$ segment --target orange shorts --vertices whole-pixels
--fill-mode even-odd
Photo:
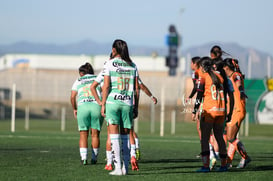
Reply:
[[[240,128],[241,123],[244,119],[246,114],[244,111],[234,111],[231,118],[230,122],[227,123],[228,126],[234,126],[236,123]]]

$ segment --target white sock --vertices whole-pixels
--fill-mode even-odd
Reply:
[[[140,147],[139,143],[139,139],[137,138],[135,138],[135,141],[136,149],[139,149]]]
[[[130,147],[129,134],[125,134],[127,135],[121,135],[122,145],[122,149],[123,163],[125,167],[126,171],[127,172],[128,172],[130,157]]]
[[[95,160],[96,162],[97,158],[99,152],[99,148],[91,148],[92,154],[92,160]]]
[[[216,159],[219,159],[219,152],[215,152],[215,155]]]
[[[135,144],[131,144],[131,151],[130,154],[132,158],[133,156],[136,157],[136,145]]]
[[[215,158],[214,154],[214,150],[212,145],[210,144],[209,143],[210,155],[210,159]]]
[[[88,148],[80,148],[80,152],[81,160],[87,160],[87,158]]]
[[[112,147],[113,159],[115,165],[115,169],[121,169],[121,164],[120,149],[120,134],[110,134],[111,143]]]
[[[113,157],[112,156],[112,152],[110,151],[106,151],[107,165],[112,164]]]

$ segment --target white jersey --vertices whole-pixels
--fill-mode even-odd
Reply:
[[[120,58],[114,58],[108,61],[107,61],[104,67],[102,75],[105,76],[110,76],[111,81],[110,86],[109,92],[106,103],[111,104],[127,105],[132,106],[133,104],[134,95],[135,87],[135,78],[138,77],[138,73],[136,65],[133,62],[131,66],[126,62]]]
[[[74,83],[72,87],[72,90],[77,92],[78,94],[77,105],[79,106],[86,103],[95,103],[97,104],[93,95],[90,89],[91,84],[95,81],[96,75],[87,74],[77,79]],[[101,87],[99,86],[98,85],[97,90],[98,95],[101,99]]]

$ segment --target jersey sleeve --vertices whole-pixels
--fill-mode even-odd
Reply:
[[[103,71],[101,71],[97,76],[95,80],[95,81],[99,83],[99,84],[103,82],[103,77],[104,79],[103,75]]]
[[[71,91],[72,90],[73,91],[77,91],[77,87],[79,83],[79,81],[77,80],[73,83]]]
[[[106,76],[104,75],[109,76],[110,74],[110,66],[112,62],[113,61],[109,61],[105,63],[102,71],[102,76]]]

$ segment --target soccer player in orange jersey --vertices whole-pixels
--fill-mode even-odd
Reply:
[[[227,138],[229,142],[228,151],[228,166],[232,168],[232,162],[236,149],[241,156],[242,157],[240,162],[237,167],[238,168],[244,168],[251,160],[247,153],[245,148],[241,141],[236,137],[239,130],[242,122],[245,117],[246,111],[245,105],[247,96],[246,95],[244,91],[244,88],[243,75],[242,75],[238,65],[238,60],[228,58],[223,61],[225,62],[224,69],[227,75],[231,81],[234,89],[234,103],[232,111],[231,121],[227,123]]]
[[[211,58],[207,57],[202,57],[200,65],[203,73],[201,77],[199,78],[197,88],[197,94],[196,103],[193,110],[192,115],[192,119],[195,119],[198,108],[199,110],[200,103],[203,97],[203,108],[201,114],[200,120],[201,134],[201,152],[203,164],[203,167],[196,172],[209,172],[210,170],[209,166],[210,160],[209,155],[210,157],[209,144],[210,134],[213,129],[213,131],[219,147],[220,156],[221,160],[221,166],[219,171],[227,171],[226,162],[227,154],[226,149],[226,145],[223,138],[223,132],[225,117],[225,102],[223,90],[223,78],[218,73],[213,70]]]

